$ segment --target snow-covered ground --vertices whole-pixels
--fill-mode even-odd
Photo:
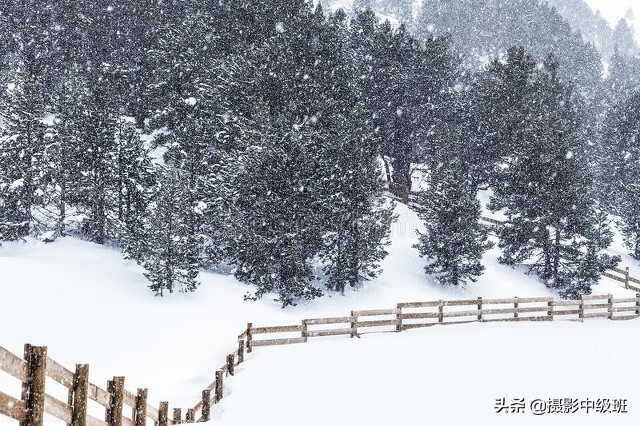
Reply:
[[[266,426],[285,425],[324,426],[329,425],[362,425],[375,426],[398,425],[484,426],[539,425],[585,426],[606,424],[620,426],[637,425],[640,419],[640,389],[632,362],[640,357],[640,344],[635,337],[640,331],[640,321],[591,321],[585,322],[471,324],[410,331],[397,334],[367,335],[360,339],[330,339],[286,347],[257,348],[247,363],[241,365],[211,423],[219,426],[260,425]],[[584,400],[585,408],[573,413],[533,415],[531,407],[533,400],[566,399],[576,400],[579,408]],[[627,399],[627,413],[596,413],[594,409],[586,411],[589,401]],[[496,399],[503,399],[509,407],[515,398],[525,398],[525,413],[496,412]],[[545,411],[545,407],[535,405],[534,409]]]
[[[353,309],[388,308],[407,301],[484,297],[543,296],[552,294],[534,277],[523,275],[523,271],[498,264],[499,251],[496,247],[485,254],[486,273],[475,283],[456,289],[444,288],[423,273],[424,262],[412,247],[417,240],[415,229],[420,227],[415,213],[399,204],[388,257],[382,262],[383,274],[360,289],[347,291],[345,295],[333,294],[284,310],[269,297],[257,302],[242,301],[249,288],[229,276],[207,272],[200,273],[201,286],[194,294],[175,294],[162,298],[152,296],[140,267],[124,259],[116,250],[67,237],[49,245],[32,239],[26,243],[4,243],[0,248],[0,345],[19,355],[25,342],[49,347],[49,356],[71,369],[78,362],[89,363],[91,381],[104,387],[113,375],[126,375],[126,388],[149,387],[149,401],[170,400],[172,408],[193,406],[226,356],[236,348],[236,338],[250,321],[257,325],[298,324],[302,318],[347,315]],[[403,412],[400,417],[414,416],[421,423],[428,423],[426,401],[440,401],[444,396],[469,402],[469,414],[481,409],[491,413],[491,402],[499,389],[507,397],[526,396],[538,388],[528,383],[533,355],[526,355],[532,344],[510,340],[509,335],[532,335],[536,339],[560,342],[554,350],[535,349],[540,356],[558,369],[574,358],[581,368],[586,364],[604,368],[603,372],[587,374],[599,382],[624,365],[623,360],[638,359],[637,354],[628,351],[628,337],[638,333],[634,325],[604,322],[581,325],[542,325],[458,326],[382,337],[368,336],[360,342],[325,341],[296,347],[258,349],[242,368],[249,370],[228,381],[231,393],[223,408],[230,418],[223,424],[249,425],[238,420],[235,404],[260,404],[264,401],[251,401],[253,389],[246,389],[245,380],[251,380],[252,374],[272,375],[271,383],[291,375],[307,377],[305,388],[294,388],[301,399],[288,400],[286,406],[306,406],[311,417],[318,411],[329,417],[335,399],[328,396],[334,391],[373,394],[371,383],[374,377],[391,380],[397,368],[405,376],[416,367],[416,381],[412,390],[398,391],[410,398],[401,406],[403,411],[413,406],[413,413]],[[488,361],[490,353],[496,356],[491,369],[500,370],[509,364],[506,355],[515,349],[522,360],[515,374],[519,388],[490,386],[486,395],[478,393],[490,379],[463,378],[464,362]],[[324,368],[338,361],[358,366],[359,377],[367,377],[362,386],[352,375],[343,378],[350,386],[336,382],[335,389],[324,388],[332,374],[317,382]],[[564,388],[553,385],[554,375],[549,373],[545,397],[581,396],[568,392],[579,387]],[[632,295],[612,281],[603,280],[593,291],[601,294]],[[574,342],[573,332],[589,334],[593,330],[592,350],[576,351]],[[20,388],[17,382],[0,371],[0,390],[18,396]],[[260,368],[278,356],[291,363],[288,372],[277,366],[260,373]],[[350,416],[362,411],[365,419],[374,415],[361,409],[365,401],[355,400]],[[412,354],[394,349],[382,354],[381,345],[391,348],[416,345]],[[422,373],[416,364],[422,359],[432,365]],[[430,335],[441,336],[441,344],[430,346]],[[601,393],[587,395],[591,397],[610,397],[605,387]],[[442,383],[446,371],[453,371],[450,383]],[[396,396],[384,408],[391,410],[398,401]],[[354,354],[349,354],[341,345],[352,344]],[[272,418],[268,424],[294,424]],[[308,366],[321,364],[321,370],[307,371]],[[371,405],[380,408],[377,393]],[[618,364],[604,355],[614,353]],[[364,421],[353,424],[385,425]],[[475,333],[489,333],[485,340]],[[440,377],[435,383],[427,373]],[[631,395],[621,387],[622,397]],[[600,336],[607,345],[599,347]],[[474,353],[486,354],[476,360]],[[336,418],[335,424],[348,424]],[[625,371],[634,371],[630,363]],[[362,366],[359,357],[368,361]]]

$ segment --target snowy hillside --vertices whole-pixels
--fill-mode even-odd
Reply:
[[[128,388],[149,387],[151,404],[167,399],[175,406],[192,406],[197,402],[199,391],[211,382],[214,370],[234,347],[236,338],[249,321],[260,325],[296,324],[303,318],[346,315],[352,309],[388,308],[405,301],[471,298],[479,297],[545,296],[551,294],[539,279],[497,263],[498,249],[489,250],[482,259],[488,271],[476,283],[460,289],[444,288],[423,274],[423,261],[412,246],[416,241],[417,216],[400,203],[396,208],[398,219],[393,226],[389,255],[382,264],[384,271],[379,278],[341,296],[334,294],[284,310],[268,297],[256,302],[243,301],[243,296],[250,288],[229,276],[205,272],[200,273],[202,285],[196,293],[176,294],[161,298],[151,296],[140,267],[129,261],[124,261],[116,250],[71,238],[62,239],[52,245],[31,240],[26,243],[4,243],[0,249],[0,282],[4,283],[0,307],[3,317],[11,320],[11,326],[0,328],[0,344],[18,355],[25,342],[49,346],[49,356],[67,366],[80,362],[90,363],[92,382],[104,383],[114,375],[126,375]],[[253,400],[252,394],[241,396],[241,392],[257,392],[257,388],[246,389],[246,380],[257,380],[280,369],[263,367],[275,357],[284,362],[306,356],[298,351],[315,351],[321,359],[334,360],[343,359],[341,342],[319,342],[302,349],[259,349],[244,367],[249,371],[228,382],[233,396],[222,407],[230,417],[224,424],[249,425],[238,417],[235,393],[244,401]],[[547,326],[516,325],[510,326],[460,328],[456,326],[435,334],[446,341],[474,340],[470,354],[479,350],[489,354],[512,326],[514,334],[525,327],[541,339]],[[355,356],[361,356],[358,351],[377,350],[378,345],[395,345],[397,336],[377,337],[352,347]],[[429,345],[430,331],[402,335],[396,345]],[[604,280],[593,289],[596,294],[632,295],[611,281]],[[610,328],[630,336],[629,325],[596,325],[603,334]],[[392,366],[389,360],[404,355],[390,353],[377,355],[370,361]],[[492,393],[477,403],[490,412],[492,398],[500,396]],[[440,352],[437,357],[461,356],[455,347]],[[316,375],[308,377],[310,394],[316,394]],[[602,359],[580,357],[582,362],[603,365]],[[464,387],[460,397],[471,398],[473,388]],[[372,364],[367,364],[372,370],[353,374],[378,376]],[[354,409],[350,416],[369,415],[366,410]],[[17,384],[0,374],[0,384]],[[564,325],[560,332],[572,334],[572,326]],[[476,332],[489,333],[485,344],[482,339]],[[544,396],[578,396],[569,392]],[[322,419],[330,418],[332,411],[327,411]],[[26,305],[34,314],[24,314]],[[345,383],[356,378],[344,376]],[[344,353],[344,359],[354,359]]]
[[[433,328],[386,335],[369,335],[359,339],[335,339],[285,347],[259,348],[229,385],[229,395],[223,400],[210,424],[226,426],[255,425],[367,425],[371,426],[433,424],[446,426],[477,425],[509,426],[514,425],[594,426],[605,424],[620,426],[638,425],[640,392],[629,361],[640,357],[640,346],[633,337],[640,331],[640,321],[614,322],[599,321],[586,323],[545,323],[475,324]],[[626,399],[628,413],[598,412],[589,406],[600,398],[603,411],[605,400]],[[534,415],[530,405],[537,398],[546,404],[537,408],[543,411],[566,407],[577,412]],[[524,398],[523,413],[509,413],[513,399]],[[496,399],[503,399],[509,408],[496,414]]]

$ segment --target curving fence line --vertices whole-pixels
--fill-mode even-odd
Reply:
[[[225,363],[215,372],[215,380],[202,392],[198,403],[192,408],[188,408],[184,419],[180,408],[173,408],[173,416],[169,419],[169,402],[160,402],[157,408],[147,403],[147,389],[138,389],[135,394],[125,389],[125,377],[117,376],[107,382],[106,391],[89,381],[89,365],[77,364],[73,372],[47,356],[47,348],[26,344],[23,359],[0,346],[0,369],[21,382],[22,391],[20,396],[12,396],[0,390],[0,415],[19,421],[21,426],[43,426],[45,413],[72,426],[163,426],[211,420],[211,408],[222,400],[225,377],[235,375],[235,367],[244,362],[245,354],[252,352],[254,347],[302,343],[318,337],[340,336],[359,337],[363,334],[397,332],[418,328],[475,322],[518,321],[552,321],[557,319],[580,321],[599,318],[614,320],[628,320],[640,317],[640,293],[631,298],[615,298],[611,295],[585,295],[577,300],[556,300],[551,297],[449,300],[398,303],[395,308],[351,311],[348,316],[304,319],[297,325],[254,326],[251,322],[238,338],[237,349],[226,357]],[[52,380],[63,386],[68,392],[68,401],[62,401],[47,393],[47,382]],[[104,420],[87,414],[87,405],[90,399],[104,408]],[[125,406],[130,409],[131,415],[126,415]]]

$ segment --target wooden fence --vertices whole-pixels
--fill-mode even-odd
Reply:
[[[634,298],[613,298],[612,294],[583,296],[578,300],[556,300],[550,297],[451,300],[399,303],[395,308],[351,311],[349,316],[305,319],[299,324],[255,327],[251,322],[238,338],[237,349],[226,356],[225,363],[215,372],[215,380],[202,391],[198,403],[187,409],[183,419],[181,408],[173,408],[173,415],[169,419],[169,402],[160,402],[158,408],[147,403],[147,389],[138,389],[136,394],[125,389],[125,377],[117,376],[107,382],[106,391],[89,381],[89,365],[77,363],[74,373],[47,356],[47,348],[25,345],[24,359],[0,347],[0,369],[23,383],[21,397],[14,397],[0,391],[0,414],[19,421],[21,426],[42,426],[45,413],[72,426],[145,426],[150,422],[156,426],[163,426],[211,420],[211,408],[223,398],[224,377],[235,374],[235,367],[243,362],[246,353],[251,353],[254,347],[300,343],[305,343],[311,338],[330,336],[348,336],[352,338],[368,333],[398,332],[415,328],[476,322],[511,321],[551,321],[555,319],[583,321],[592,318],[607,318],[611,320],[625,320],[640,317],[640,292]],[[68,395],[66,403],[47,393],[47,379],[53,380],[66,388]],[[89,399],[104,407],[104,420],[94,417],[86,412]],[[131,416],[125,415],[124,406],[131,407]]]
[[[146,426],[148,421],[157,426],[163,426],[194,422],[210,420],[211,405],[219,402],[223,395],[222,391],[224,374],[234,374],[234,367],[244,361],[245,343],[240,339],[238,343],[238,349],[227,357],[225,365],[216,374],[216,378],[210,386],[203,390],[200,402],[193,408],[187,408],[184,419],[181,408],[173,408],[172,418],[169,418],[169,402],[160,402],[158,408],[147,403],[147,389],[138,389],[135,394],[125,389],[125,377],[117,376],[107,382],[106,391],[89,381],[89,364],[77,364],[74,373],[46,355],[47,347],[34,346],[27,344],[24,349],[24,359],[0,347],[0,369],[22,383],[21,397],[15,397],[0,391],[0,414],[20,422],[20,426],[42,426],[45,413],[72,426]],[[67,402],[62,401],[47,393],[47,378],[63,386],[68,394]],[[104,419],[96,418],[86,412],[89,400],[96,402],[105,412]],[[131,410],[131,416],[126,416],[124,408],[128,406]]]
[[[365,333],[396,332],[411,329],[434,326],[478,322],[511,321],[550,321],[557,319],[582,321],[592,318],[607,318],[613,320],[625,320],[637,318],[640,314],[640,292],[634,298],[615,298],[611,295],[593,295],[583,296],[578,300],[556,300],[551,297],[488,299],[451,300],[399,303],[395,308],[370,310],[352,311],[350,316],[307,319],[296,325],[256,327],[249,323],[246,333],[248,349],[259,346],[281,345],[307,342],[309,338],[340,335],[357,337]],[[256,340],[256,336],[266,336]]]

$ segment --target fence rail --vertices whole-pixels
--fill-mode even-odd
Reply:
[[[42,426],[45,414],[65,422],[69,426],[145,426],[149,420],[156,426],[165,426],[197,421],[209,421],[211,405],[219,402],[222,397],[223,375],[234,374],[235,367],[244,361],[245,346],[243,339],[247,335],[243,333],[239,338],[237,350],[227,356],[226,363],[216,374],[216,378],[212,384],[202,391],[202,398],[196,406],[186,410],[184,418],[181,408],[173,408],[173,417],[169,420],[169,403],[165,401],[160,402],[157,408],[147,403],[147,389],[139,389],[134,393],[124,388],[125,378],[121,376],[115,376],[107,382],[106,390],[89,381],[89,366],[85,364],[77,364],[74,372],[47,356],[47,347],[26,344],[24,348],[24,359],[0,346],[0,370],[5,372],[22,383],[22,392],[20,398],[0,391],[0,415],[19,421],[21,426]],[[67,400],[63,401],[48,393],[46,384],[49,379],[63,386],[67,391]],[[94,401],[105,410],[104,419],[99,419],[87,413],[88,400]],[[266,328],[267,332],[284,331],[281,327]],[[124,414],[127,407],[131,409],[130,416]]]
[[[173,417],[169,420],[169,403],[162,400],[157,408],[147,403],[147,389],[138,389],[136,394],[125,389],[125,378],[117,375],[107,382],[106,391],[89,381],[89,365],[77,364],[73,372],[47,356],[47,348],[26,344],[23,359],[0,346],[0,369],[22,383],[22,393],[19,398],[0,391],[0,415],[19,421],[21,426],[42,426],[45,413],[72,426],[145,426],[149,420],[156,426],[164,426],[210,420],[212,406],[220,402],[224,395],[224,378],[235,374],[235,367],[244,362],[245,354],[251,353],[254,347],[305,343],[311,338],[333,336],[359,337],[364,334],[394,332],[426,327],[477,322],[512,321],[552,321],[556,319],[580,321],[592,318],[607,318],[611,320],[626,320],[640,317],[640,292],[634,298],[615,298],[611,295],[586,295],[577,300],[556,300],[550,297],[542,297],[424,301],[399,303],[393,309],[353,310],[349,316],[303,319],[300,324],[254,327],[252,323],[238,336],[237,349],[226,356],[226,361],[216,372],[214,381],[203,390],[197,404],[183,413],[182,408],[173,408]],[[68,398],[66,402],[46,393],[47,379],[53,380],[68,390]],[[87,414],[87,404],[90,399],[105,409],[104,421]],[[124,406],[131,407],[131,416],[124,415]]]
[[[577,300],[557,300],[551,297],[541,297],[488,299],[446,300],[398,303],[395,308],[360,311],[352,311],[350,316],[329,318],[303,319],[300,325],[291,325],[264,327],[254,327],[250,323],[244,335],[268,335],[269,338],[249,340],[249,347],[305,343],[310,338],[317,337],[347,335],[357,337],[366,333],[395,332],[418,328],[474,322],[519,321],[552,321],[556,319],[580,321],[592,318],[607,318],[613,320],[624,320],[637,318],[640,314],[640,292],[634,298],[615,298],[611,295],[586,295]],[[336,328],[315,328],[330,325]],[[286,333],[287,337],[278,337]]]

